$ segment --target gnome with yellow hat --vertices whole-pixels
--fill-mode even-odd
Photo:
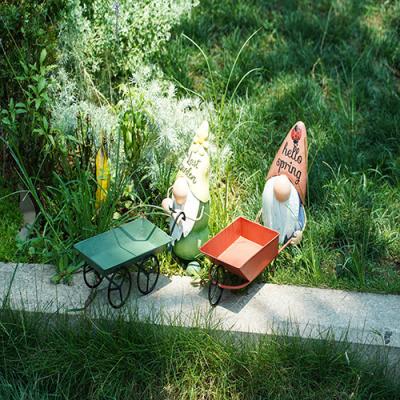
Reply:
[[[198,129],[195,135],[187,156],[183,162],[172,187],[172,197],[168,197],[162,201],[163,208],[171,215],[170,222],[171,235],[174,240],[173,249],[174,253],[180,258],[186,261],[192,261],[197,259],[200,255],[199,247],[203,245],[208,239],[209,233],[208,227],[210,194],[209,193],[209,173],[210,165],[208,151],[208,135],[209,129],[208,122],[204,121]]]

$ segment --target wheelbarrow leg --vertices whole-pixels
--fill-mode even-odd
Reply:
[[[140,292],[145,295],[151,292],[155,287],[157,283],[159,277],[160,271],[160,267],[159,262],[156,256],[152,255],[146,259],[140,264],[138,266],[137,281],[137,285]]]
[[[102,277],[95,269],[90,266],[86,264],[85,264],[83,268],[83,275],[85,283],[89,288],[94,289],[98,287],[101,283],[103,279],[103,275]]]
[[[121,268],[121,269],[113,273],[109,279],[108,294],[108,300],[110,304],[113,308],[119,308],[123,306],[128,298],[130,294],[132,284],[130,272],[127,268]]]
[[[208,290],[208,298],[211,306],[216,306],[220,301],[222,296],[223,290],[219,285],[219,283],[223,283],[224,271],[222,266],[217,265],[213,264],[210,269],[210,282]]]
[[[96,298],[97,294],[97,289],[92,289],[90,292],[88,297],[85,302],[84,307],[83,309],[86,310],[94,300]]]

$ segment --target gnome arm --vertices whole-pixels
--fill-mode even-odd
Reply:
[[[297,245],[301,242],[303,234],[304,233],[300,230],[299,230],[295,232],[294,233],[290,242],[293,245]]]
[[[291,242],[292,245],[298,245],[301,241],[303,236],[303,232],[305,228],[307,220],[306,214],[304,208],[304,207],[301,203],[299,210],[299,229],[295,231],[292,237]]]
[[[166,212],[167,214],[171,215],[172,211],[171,212],[173,205],[173,200],[171,198],[167,197],[168,198],[163,199],[162,203],[162,207]]]

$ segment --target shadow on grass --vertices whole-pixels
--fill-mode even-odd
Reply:
[[[211,82],[206,63],[193,45],[181,35],[182,31],[201,46],[209,57],[217,92],[222,96],[239,48],[252,33],[261,28],[242,53],[232,76],[228,90],[229,95],[249,69],[259,67],[262,71],[248,76],[237,92],[237,96],[227,108],[222,128],[233,153],[229,168],[234,172],[232,185],[242,193],[235,200],[249,217],[256,215],[261,205],[261,193],[269,166],[287,131],[296,120],[303,120],[308,128],[309,158],[309,181],[307,205],[310,223],[315,225],[312,236],[308,227],[303,243],[300,267],[314,284],[393,292],[399,293],[400,277],[395,267],[400,255],[397,244],[400,239],[398,212],[400,164],[397,156],[400,151],[400,95],[399,6],[393,3],[359,2],[260,1],[247,2],[206,0],[197,8],[192,16],[177,30],[164,55],[159,61],[167,75],[200,92],[207,98],[212,98]],[[285,275],[286,283],[299,282],[295,272]],[[238,123],[239,117],[249,122],[230,135]],[[285,262],[293,269],[294,256]]]
[[[314,160],[319,169],[323,168],[321,161],[326,161],[333,169],[342,164],[351,171],[359,171],[371,168],[381,168],[383,174],[398,182],[391,168],[391,161],[400,149],[399,84],[396,72],[400,62],[400,54],[398,47],[399,34],[395,28],[400,19],[400,13],[394,5],[377,5],[373,2],[340,2],[323,1],[318,3],[285,1],[275,2],[254,1],[249,4],[244,2],[207,0],[191,16],[180,28],[160,62],[167,74],[195,89],[198,82],[208,82],[209,77],[205,63],[194,46],[180,36],[180,32],[184,32],[206,50],[215,73],[220,74],[221,95],[240,45],[255,31],[262,28],[251,41],[239,60],[229,87],[234,89],[246,72],[258,66],[264,71],[261,75],[250,76],[242,86],[239,94],[246,97],[248,102],[260,102],[260,96],[272,98],[264,103],[268,113],[264,116],[273,120],[275,127],[283,135],[295,120],[303,119],[312,132],[311,143],[318,152]],[[311,169],[310,174],[318,188],[318,173]],[[282,138],[278,136],[271,144],[275,148]],[[210,86],[199,83],[205,91]],[[260,135],[265,134],[260,126]]]
[[[85,316],[68,317],[60,314],[47,315],[38,313],[16,312],[3,308],[1,312],[1,324],[0,393],[3,398],[21,398],[21,392],[25,393],[25,398],[112,399],[143,398],[165,399],[178,398],[199,398],[216,399],[291,398],[314,399],[343,397],[366,398],[377,396],[383,399],[394,399],[399,389],[388,377],[387,363],[376,358],[364,359],[343,341],[334,341],[328,332],[324,340],[308,341],[297,337],[273,336],[257,338],[218,331],[218,324],[210,320],[199,320],[198,325],[190,329],[138,321],[134,312],[127,318],[110,320],[106,312],[95,319]]]

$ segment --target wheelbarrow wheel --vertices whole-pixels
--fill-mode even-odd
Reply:
[[[218,265],[212,264],[210,271],[210,282],[208,292],[208,298],[211,306],[216,306],[220,301],[222,296],[223,290],[218,284],[223,282],[224,275],[224,271],[222,267]]]
[[[101,283],[103,281],[103,277],[92,267],[86,264],[85,264],[83,268],[83,275],[85,284],[90,288],[93,289],[97,288]]]
[[[140,292],[145,295],[151,292],[155,287],[157,283],[159,276],[160,272],[160,268],[159,263],[157,257],[153,255],[145,260],[138,266],[139,268],[137,275],[137,285]]]
[[[124,305],[130,294],[132,284],[130,272],[127,268],[121,268],[121,269],[113,273],[109,279],[108,294],[108,300],[111,306],[116,309],[121,307]]]

